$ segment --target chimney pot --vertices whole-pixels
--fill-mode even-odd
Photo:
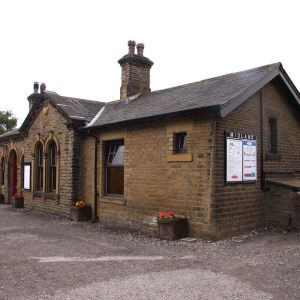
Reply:
[[[33,87],[33,89],[34,93],[38,93],[39,87],[39,83],[38,82],[34,82]]]
[[[139,56],[143,56],[144,44],[142,43],[138,43],[136,47],[137,47],[137,53]]]
[[[40,92],[44,92],[46,90],[46,86],[45,83],[41,83],[40,88]]]
[[[135,54],[135,50],[136,42],[134,40],[130,40],[128,41],[128,45],[129,49],[128,52],[130,55]]]

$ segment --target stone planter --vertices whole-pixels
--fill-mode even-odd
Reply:
[[[71,220],[79,222],[80,221],[87,221],[91,219],[91,207],[89,206],[81,207],[71,206],[70,213],[70,218]]]
[[[160,238],[162,239],[169,240],[173,240],[183,238],[188,236],[188,223],[186,218],[176,218],[174,219],[159,219],[157,220],[158,224],[158,233]]]
[[[18,198],[12,199],[11,204],[13,208],[24,208],[24,197],[16,197]]]
[[[0,203],[5,203],[5,198],[4,194],[0,193]]]

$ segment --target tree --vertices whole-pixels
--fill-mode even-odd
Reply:
[[[14,129],[16,127],[17,123],[17,118],[14,117],[12,112],[10,111],[0,111],[0,134],[2,134],[8,131],[10,131]]]

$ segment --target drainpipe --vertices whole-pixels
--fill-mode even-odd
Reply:
[[[98,145],[100,141],[98,137],[91,134],[90,135],[90,131],[88,131],[88,136],[89,136],[95,139],[94,156],[94,163],[95,161],[94,168],[94,213],[93,220],[91,221],[95,222],[96,221],[98,217],[97,213],[98,209],[98,195],[99,197],[98,188],[98,175],[97,168],[98,162],[97,155],[98,149]]]
[[[261,138],[260,155],[260,160],[261,166],[260,170],[261,180],[261,188],[264,192],[265,188],[265,182],[264,163],[264,133],[263,129],[264,119],[264,114],[263,105],[264,103],[263,98],[262,91],[261,89],[259,93],[260,103],[260,134]]]

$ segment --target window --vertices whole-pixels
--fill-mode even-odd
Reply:
[[[56,187],[57,169],[57,147],[55,142],[53,141],[52,140],[49,144],[48,149],[48,153],[47,157],[48,161],[48,191],[51,192],[56,191]]]
[[[175,133],[174,136],[174,153],[186,153],[187,151],[187,133],[185,132],[181,132],[179,133]]]
[[[124,195],[124,154],[125,148],[123,140],[117,140],[115,141],[111,141],[106,143],[105,152],[106,150],[105,157],[105,168],[106,174],[105,178],[106,182],[106,189],[105,191],[107,195]]]
[[[269,121],[269,152],[275,154],[277,153],[277,119],[275,118],[270,118]]]
[[[43,180],[43,146],[41,142],[38,142],[36,146],[35,158],[36,172],[36,190],[42,190],[44,181]]]
[[[1,162],[1,168],[0,173],[1,179],[0,183],[1,181],[1,185],[4,185],[5,183],[5,170],[4,157],[2,157]]]

